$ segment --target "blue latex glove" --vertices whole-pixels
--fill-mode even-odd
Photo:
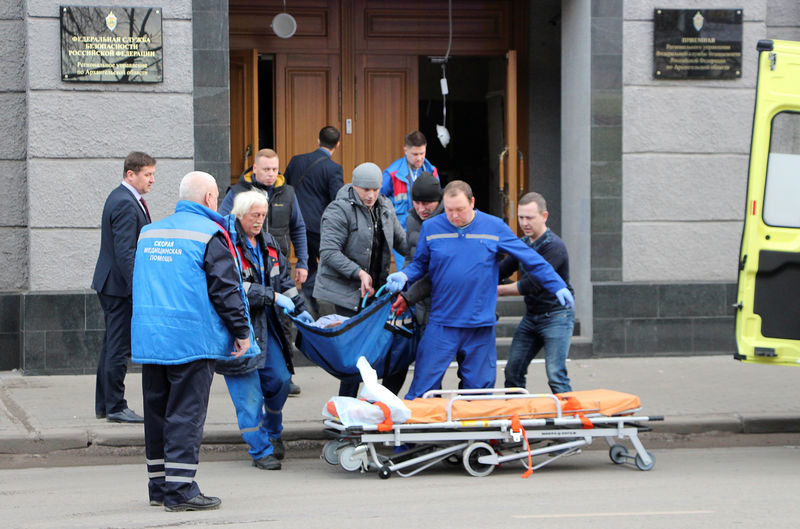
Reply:
[[[394,293],[400,291],[405,285],[408,280],[407,276],[402,272],[396,272],[391,274],[387,277],[386,288],[389,292]]]
[[[298,319],[302,322],[308,324],[310,324],[314,322],[313,318],[308,311],[304,311],[298,315],[297,318]]]
[[[570,309],[574,308],[574,298],[572,294],[569,289],[565,287],[557,291],[555,294],[558,300],[565,308]]]
[[[295,311],[295,305],[291,298],[279,293],[275,293],[275,299],[274,303],[279,307],[285,309],[290,313]]]

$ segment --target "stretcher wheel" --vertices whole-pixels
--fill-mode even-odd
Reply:
[[[647,451],[646,452],[650,459],[650,464],[645,464],[640,454],[637,454],[635,458],[635,464],[638,469],[642,471],[647,471],[652,469],[655,464],[655,457],[651,452]]]
[[[378,476],[382,479],[388,479],[391,475],[391,471],[390,471],[388,466],[384,465],[378,471]]]
[[[329,464],[334,466],[339,464],[339,457],[338,450],[342,444],[339,441],[333,440],[328,442],[324,444],[322,456],[324,460]]]
[[[354,453],[357,447],[350,445],[342,449],[339,453],[338,463],[344,470],[352,472],[362,469],[362,457]]]
[[[494,451],[489,444],[482,442],[478,442],[470,445],[464,450],[462,459],[464,467],[469,474],[476,477],[481,477],[489,475],[494,469],[494,465],[481,463],[479,461],[479,457],[494,455]]]
[[[609,456],[612,462],[616,464],[621,464],[625,463],[628,456],[628,449],[623,445],[619,444],[615,444],[610,447],[609,452]]]

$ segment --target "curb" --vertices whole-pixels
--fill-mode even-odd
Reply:
[[[36,432],[27,436],[11,435],[0,436],[0,454],[43,454],[61,450],[84,449],[92,445],[116,448],[144,446],[144,433],[142,429],[121,428],[117,430],[102,429],[94,430],[58,429]],[[800,433],[800,415],[746,416],[731,414],[725,415],[683,416],[672,418],[666,416],[664,422],[650,423],[653,433],[682,435],[703,434],[777,434]],[[283,434],[283,440],[301,445],[314,444],[330,439],[320,421],[290,424]],[[226,428],[215,426],[204,431],[203,444],[226,445],[244,445],[236,427]]]

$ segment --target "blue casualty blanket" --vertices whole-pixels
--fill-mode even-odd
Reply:
[[[403,320],[392,318],[391,307],[394,295],[390,293],[382,295],[379,289],[373,302],[356,315],[348,319],[341,324],[330,328],[321,328],[306,324],[293,317],[292,318],[298,330],[296,345],[309,360],[340,380],[360,380],[360,375],[355,362],[363,355],[381,378],[390,375],[407,366],[414,360],[419,339],[414,318],[410,308],[403,316]]]

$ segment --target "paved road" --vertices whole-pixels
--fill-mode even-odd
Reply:
[[[657,466],[648,473],[610,463],[606,450],[588,450],[545,467],[526,480],[520,479],[520,465],[507,465],[485,478],[468,477],[460,468],[438,466],[414,477],[380,480],[373,474],[346,473],[317,459],[291,459],[280,472],[259,471],[249,466],[247,460],[202,462],[197,480],[205,492],[223,497],[222,509],[203,513],[170,513],[147,505],[144,465],[96,466],[0,470],[0,519],[4,528],[132,528],[211,527],[240,528],[273,527],[330,527],[404,529],[423,527],[444,527],[631,528],[797,527],[800,505],[796,500],[800,445],[788,446],[656,450]]]

